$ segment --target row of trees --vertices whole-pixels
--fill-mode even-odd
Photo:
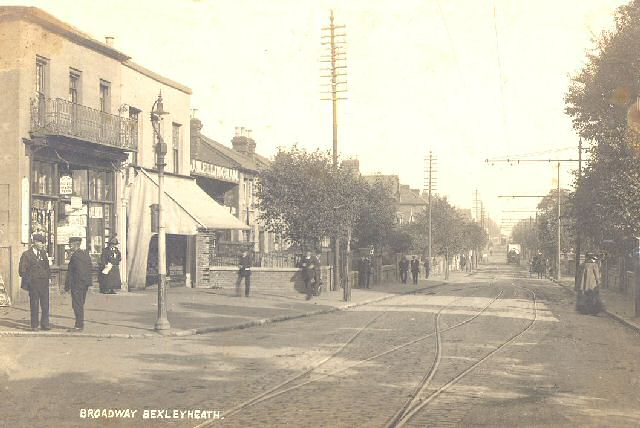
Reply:
[[[615,15],[615,27],[613,31],[603,33],[595,41],[595,47],[587,53],[586,64],[578,74],[572,77],[565,99],[565,113],[571,117],[574,128],[587,143],[588,160],[581,176],[576,174],[573,193],[561,194],[562,210],[561,249],[575,248],[576,236],[581,235],[583,251],[606,249],[610,252],[620,255],[628,252],[627,239],[640,234],[640,87],[640,53],[640,0],[634,0],[618,9]],[[555,255],[557,224],[555,208],[556,196],[554,191],[541,202],[535,228],[531,228],[526,220],[513,229],[513,239],[533,249],[540,249],[549,257]]]
[[[584,139],[591,143],[589,148],[590,158],[581,178],[576,178],[575,191],[571,196],[571,216],[587,247],[602,248],[604,241],[617,242],[617,251],[622,251],[622,244],[627,236],[637,236],[640,231],[640,159],[638,155],[640,115],[638,100],[640,93],[640,60],[640,0],[635,0],[617,10],[615,17],[615,30],[605,33],[597,40],[595,49],[588,53],[586,65],[572,80],[565,98],[566,112],[572,119],[574,127]]]
[[[308,152],[295,146],[288,150],[280,149],[270,166],[262,172],[258,193],[259,207],[261,218],[267,229],[278,234],[287,241],[301,249],[319,249],[322,239],[337,237],[345,242],[347,253],[352,245],[360,247],[373,246],[379,251],[403,253],[426,254],[428,242],[427,211],[419,214],[416,222],[406,225],[396,225],[395,195],[383,181],[367,182],[356,172],[342,164],[334,166],[329,152]],[[444,198],[434,197],[432,209],[432,250],[434,255],[442,255],[448,261],[451,256],[465,250],[479,250],[487,244],[487,235],[479,225],[464,219],[460,212]]]

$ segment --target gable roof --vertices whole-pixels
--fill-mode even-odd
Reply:
[[[257,174],[259,170],[269,165],[270,161],[266,158],[256,153],[254,159],[244,155],[235,150],[201,134],[199,138],[199,144],[200,144],[196,158],[203,161],[222,166],[242,169]]]
[[[400,197],[398,203],[402,205],[411,205],[424,206],[429,205],[427,201],[419,195],[419,191],[411,188],[407,185],[400,185]]]

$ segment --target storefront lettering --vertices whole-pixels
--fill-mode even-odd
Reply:
[[[62,195],[69,195],[73,193],[73,180],[71,176],[65,175],[60,177],[59,184],[59,193]]]
[[[239,173],[237,169],[220,166],[197,160],[192,160],[191,165],[191,169],[192,173],[204,175],[212,178],[235,183],[239,183]]]

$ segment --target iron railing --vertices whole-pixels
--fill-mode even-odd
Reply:
[[[109,146],[127,150],[137,150],[137,122],[131,119],[110,114],[59,98],[31,98],[31,122],[30,131],[47,135],[62,135],[76,138],[97,144]]]

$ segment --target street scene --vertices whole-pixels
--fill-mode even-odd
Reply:
[[[25,0],[19,5],[0,0],[0,317],[0,425],[11,427],[576,427],[639,427],[640,375],[637,366],[640,343],[640,0],[490,1],[286,0],[265,2],[220,0],[124,1]]]

